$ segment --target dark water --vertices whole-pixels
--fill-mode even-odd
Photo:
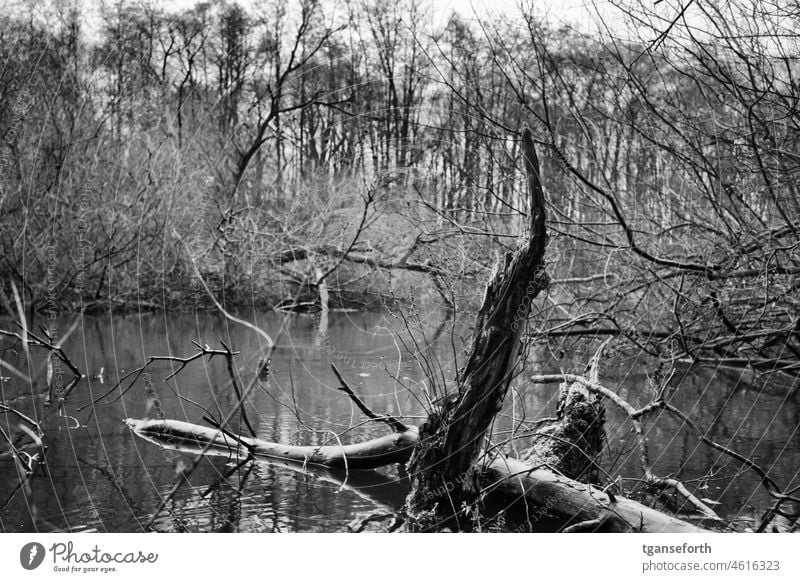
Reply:
[[[195,460],[191,455],[172,455],[132,434],[122,419],[165,417],[199,423],[206,410],[218,417],[229,412],[237,402],[223,358],[195,360],[170,381],[163,380],[179,368],[176,362],[158,361],[127,391],[128,381],[96,405],[90,404],[151,355],[189,356],[195,352],[192,340],[217,348],[221,339],[241,354],[236,359],[244,384],[257,365],[263,346],[254,332],[214,315],[126,316],[85,317],[64,344],[68,355],[87,376],[78,383],[61,407],[48,403],[43,354],[35,352],[32,386],[1,370],[3,402],[39,420],[47,447],[46,466],[21,490],[14,463],[8,454],[0,455],[0,524],[3,531],[141,531],[178,480],[179,470]],[[327,323],[313,315],[244,314],[275,336],[285,319],[286,329],[274,351],[270,384],[254,392],[247,409],[261,439],[299,444],[348,442],[386,434],[385,426],[367,422],[338,389],[329,364],[334,362],[355,391],[373,410],[407,417],[409,423],[420,423],[425,401],[436,398],[420,364],[411,354],[422,348],[427,360],[453,370],[453,346],[460,351],[466,326],[454,330],[435,314],[421,321],[431,347],[392,332],[406,328],[403,321],[384,313],[331,313]],[[355,518],[401,507],[407,486],[394,466],[377,472],[329,473],[259,462],[225,476],[235,462],[221,456],[205,458],[152,525],[161,531],[344,531]],[[756,378],[748,371],[696,368],[678,370],[672,403],[687,413],[709,438],[754,459],[785,487],[800,485],[800,409],[796,378]],[[646,421],[651,458],[658,475],[674,475],[711,502],[718,513],[746,528],[771,502],[753,472],[703,444],[678,421],[665,415]],[[557,385],[532,386],[518,380],[495,427],[497,441],[522,421],[553,415]],[[629,424],[609,406],[607,470],[628,492],[641,474]],[[649,402],[646,374],[657,366],[652,359],[618,353],[604,371],[603,382],[637,406]],[[529,372],[581,371],[593,349],[586,342],[535,350],[528,363]],[[11,340],[2,340],[4,361],[24,369],[24,356]],[[21,442],[26,439],[12,415],[0,415],[3,429]],[[65,333],[73,321],[60,318],[57,333]],[[524,448],[524,439],[508,446]],[[62,367],[64,382],[71,374]]]

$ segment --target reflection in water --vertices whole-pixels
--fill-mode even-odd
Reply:
[[[36,383],[31,387],[12,377],[0,381],[3,401],[38,420],[45,433],[47,465],[31,480],[31,495],[13,494],[18,482],[13,461],[8,455],[0,456],[0,526],[3,531],[141,531],[194,457],[189,453],[171,453],[136,437],[123,422],[124,418],[166,417],[198,423],[207,410],[219,417],[237,402],[222,358],[198,360],[165,383],[178,364],[158,361],[128,391],[117,390],[98,405],[75,412],[109,390],[119,379],[153,355],[187,356],[193,353],[192,339],[215,348],[221,339],[241,354],[236,358],[243,377],[256,370],[263,346],[258,336],[215,315],[88,317],[64,345],[68,355],[87,376],[76,383],[62,409],[47,400],[42,353],[34,368]],[[436,397],[420,365],[409,353],[425,346],[396,338],[391,330],[404,324],[387,313],[331,313],[325,322],[326,333],[321,333],[319,315],[248,314],[273,334],[288,316],[288,332],[280,339],[272,361],[270,386],[254,393],[247,411],[261,439],[296,444],[323,444],[339,433],[344,443],[385,435],[385,426],[367,422],[338,389],[329,365],[334,362],[352,387],[372,409],[420,423],[428,401]],[[153,524],[161,531],[343,531],[355,517],[400,508],[408,486],[395,467],[345,474],[258,461],[231,473],[238,460],[208,455]],[[759,461],[784,488],[800,484],[800,411],[796,379],[761,378],[756,384],[746,371],[694,367],[675,374],[673,402],[713,439]],[[674,418],[665,414],[646,423],[655,473],[678,477],[715,505],[715,511],[729,519],[751,520],[772,503],[752,472],[700,442]],[[522,374],[494,427],[499,439],[521,424],[553,414],[558,386],[526,385]],[[618,412],[609,406],[604,468],[628,490],[641,472],[629,426]],[[647,374],[658,364],[648,357],[618,355],[606,367],[601,380],[636,406],[650,402]],[[457,367],[452,357],[467,329],[445,325],[440,314],[422,322],[433,348],[424,357],[445,369],[443,377],[449,381]],[[531,373],[582,372],[593,346],[578,341],[560,351],[543,348],[530,355],[528,367]],[[14,419],[1,416],[5,432],[19,434]],[[512,444],[523,449],[524,440]]]

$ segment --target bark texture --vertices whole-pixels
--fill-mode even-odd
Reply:
[[[573,479],[597,483],[599,478],[599,461],[605,442],[605,407],[600,396],[590,390],[580,382],[565,382],[560,385],[560,392],[556,410],[556,421],[543,426],[533,438],[531,447],[520,455],[520,460],[535,466],[543,465]],[[589,363],[587,371],[589,382],[599,383],[599,371],[604,349],[611,340],[605,340]]]

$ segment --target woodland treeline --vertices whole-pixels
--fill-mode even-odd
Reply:
[[[417,0],[290,3],[274,0],[253,6],[216,1],[177,11],[141,2],[106,2],[90,15],[68,2],[15,3],[0,16],[0,169],[2,173],[0,266],[6,310],[14,282],[29,314],[68,310],[211,307],[210,294],[227,305],[294,306],[324,300],[334,306],[373,306],[388,298],[408,298],[414,288],[458,312],[473,309],[497,255],[512,249],[529,218],[519,128],[532,127],[548,201],[548,290],[538,300],[537,334],[546,337],[581,335],[622,336],[650,354],[794,370],[800,354],[797,293],[800,256],[798,37],[800,10],[790,3],[755,0],[641,3],[615,8],[613,23],[598,12],[591,33],[547,22],[529,5],[521,17],[449,18],[434,26],[430,8]]]

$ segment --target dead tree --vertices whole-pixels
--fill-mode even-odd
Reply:
[[[458,380],[457,393],[445,399],[420,428],[420,443],[413,454],[409,467],[412,485],[407,502],[409,516],[423,526],[432,520],[436,523],[449,522],[454,515],[453,507],[444,508],[442,503],[431,504],[431,493],[447,483],[456,484],[450,495],[457,514],[462,502],[471,503],[476,499],[478,491],[476,463],[489,427],[501,408],[513,376],[521,347],[521,339],[532,301],[548,284],[544,260],[547,239],[545,201],[539,174],[539,166],[530,130],[525,128],[522,134],[522,146],[530,200],[529,232],[515,252],[505,254],[486,287],[485,294],[477,316],[471,351]]]
[[[484,441],[501,406],[517,368],[522,347],[521,338],[533,299],[549,284],[544,265],[546,240],[545,203],[532,136],[527,128],[521,136],[530,197],[529,232],[516,251],[504,256],[487,286],[477,320],[470,354],[458,378],[456,392],[444,398],[419,429],[385,415],[378,415],[368,410],[334,369],[344,391],[368,418],[386,423],[393,433],[361,443],[294,446],[233,435],[217,422],[212,428],[171,420],[126,420],[135,433],[163,447],[205,454],[236,454],[248,461],[258,458],[297,465],[349,471],[368,470],[392,463],[408,463],[410,486],[405,509],[410,531],[451,527],[470,529],[471,522],[465,510],[485,496],[500,495],[521,502],[528,508],[542,508],[563,521],[570,531],[700,532],[705,530],[654,509],[577,480],[595,467],[602,443],[604,412],[599,396],[610,397],[604,392],[590,389],[596,384],[600,349],[589,369],[589,380],[573,376],[559,403],[559,416],[547,436],[564,443],[566,448],[536,444],[524,455],[526,462],[484,451]]]

